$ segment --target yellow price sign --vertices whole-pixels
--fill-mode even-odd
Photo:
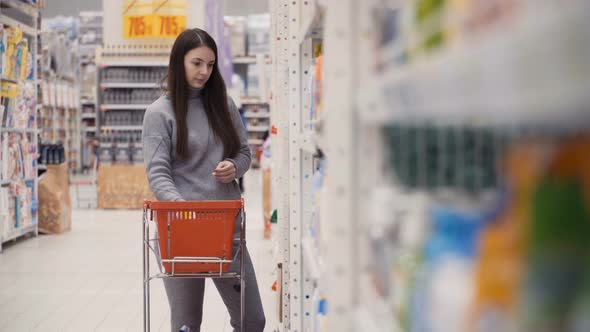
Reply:
[[[186,29],[186,16],[180,16],[158,15],[153,15],[152,21],[154,25],[157,29],[157,33],[159,37],[169,37],[173,38],[177,36]]]
[[[186,27],[186,0],[128,0],[124,2],[123,15],[123,32],[125,38],[152,38],[157,37],[174,38],[182,32]]]
[[[125,16],[123,30],[124,28],[124,38],[134,38],[153,37],[153,29],[151,19],[151,15],[143,16]]]

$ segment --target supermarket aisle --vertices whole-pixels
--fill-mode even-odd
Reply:
[[[65,234],[54,236],[42,236],[7,246],[0,256],[0,332],[39,331],[142,331],[142,304],[141,211],[73,210],[73,230]],[[262,240],[263,228],[261,206],[261,180],[259,171],[251,170],[245,179],[248,226],[248,246],[254,262],[267,319],[267,331],[271,331],[275,324],[275,294],[270,290],[274,278],[272,261],[272,241]],[[205,298],[205,307],[202,331],[231,331],[226,310],[213,284],[208,280]],[[152,331],[169,331],[168,307],[161,281],[152,282]]]

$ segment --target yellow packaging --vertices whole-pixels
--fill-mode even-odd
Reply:
[[[548,150],[548,146],[540,143],[514,145],[507,154],[503,168],[508,184],[508,206],[504,212],[486,228],[481,237],[479,248],[480,256],[476,264],[476,280],[475,295],[471,319],[471,331],[483,332],[493,330],[493,326],[488,324],[496,324],[498,331],[513,331],[517,323],[519,296],[524,270],[524,251],[526,247],[526,234],[532,206],[531,199],[534,190],[543,172],[544,160]],[[491,322],[489,317],[494,317]]]

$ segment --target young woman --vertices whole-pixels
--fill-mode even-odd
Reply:
[[[180,34],[173,45],[170,57],[167,81],[167,93],[150,105],[145,113],[142,136],[147,175],[151,189],[159,201],[240,200],[241,194],[236,179],[242,176],[249,169],[251,158],[245,130],[235,105],[227,96],[225,85],[217,64],[218,55],[216,43],[210,35],[199,29],[190,29]],[[204,279],[163,279],[170,307],[172,332],[177,332],[184,324],[192,331],[200,331],[203,309]],[[252,262],[246,249],[245,253],[246,271],[246,332],[262,332],[266,323]],[[213,279],[216,286],[229,312],[234,331],[240,331],[240,290],[235,279]],[[236,227],[236,233],[234,238],[238,237],[240,227]]]

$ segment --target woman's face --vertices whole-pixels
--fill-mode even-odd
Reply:
[[[209,48],[205,46],[201,46],[193,49],[186,53],[184,59],[184,63],[186,78],[188,85],[193,88],[203,88],[210,77],[216,60],[214,52]]]

